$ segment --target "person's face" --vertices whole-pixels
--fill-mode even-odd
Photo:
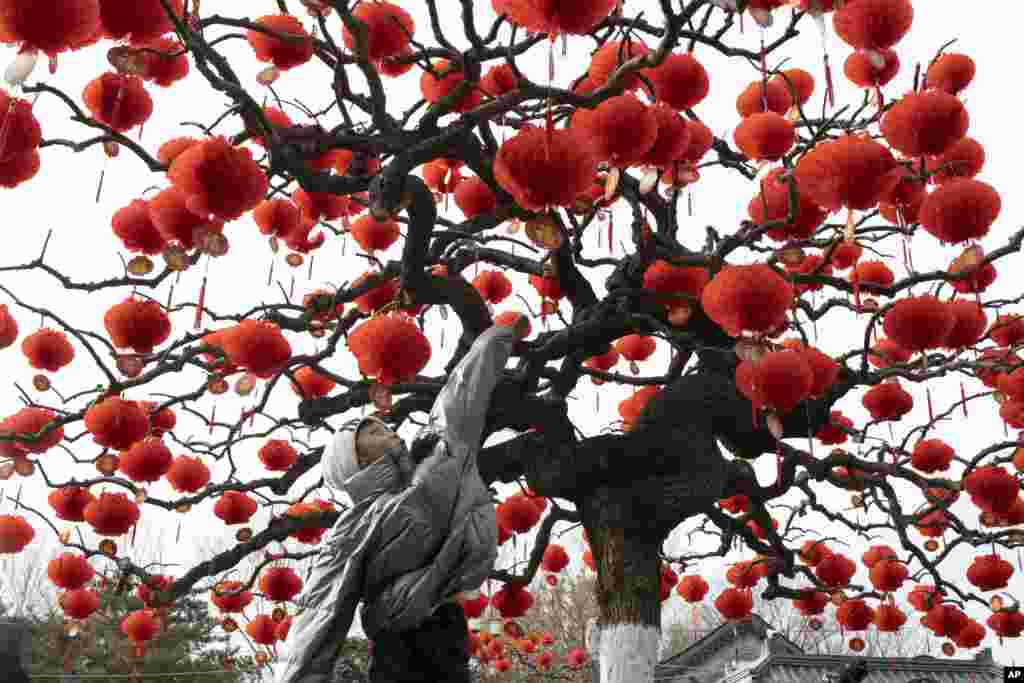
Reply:
[[[394,432],[379,422],[373,421],[365,425],[359,430],[356,440],[356,446],[357,458],[361,467],[365,467],[373,463],[393,449],[400,448],[403,444],[402,439]]]

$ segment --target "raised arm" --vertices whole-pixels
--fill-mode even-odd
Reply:
[[[467,457],[476,452],[480,441],[492,393],[500,379],[517,339],[517,331],[512,325],[494,325],[476,339],[468,352],[454,369],[432,407],[426,429],[435,432],[444,437],[454,457]]]

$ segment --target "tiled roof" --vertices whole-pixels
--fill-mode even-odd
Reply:
[[[990,683],[1002,681],[1002,669],[989,660],[972,660],[938,659],[930,657],[902,658],[891,659],[872,657],[861,658],[850,656],[779,656],[775,655],[753,669],[753,680],[757,683],[817,683],[823,680],[824,674],[838,672],[846,665],[861,659],[867,664],[868,676],[862,683]]]

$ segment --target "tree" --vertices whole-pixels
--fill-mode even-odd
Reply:
[[[0,516],[0,551],[19,551],[41,532],[53,532],[67,550],[150,585],[155,576],[130,550],[132,530],[179,514],[206,531],[213,515],[228,547],[180,572],[155,598],[168,606],[197,594],[243,603],[266,574],[306,560],[345,506],[325,500],[317,469],[334,422],[372,407],[398,428],[414,428],[460,359],[513,290],[540,329],[519,347],[490,404],[484,439],[509,428],[519,434],[481,450],[478,471],[489,486],[529,485],[499,502],[496,514],[508,534],[537,529],[526,567],[494,569],[495,583],[530,585],[557,525],[582,524],[596,580],[602,682],[652,679],[663,605],[684,566],[693,573],[739,544],[757,554],[732,587],[708,598],[729,619],[746,615],[755,585],[767,601],[831,597],[846,628],[910,582],[927,581],[942,597],[923,601],[927,627],[969,649],[987,636],[1017,637],[1024,626],[1012,600],[989,596],[1007,585],[1005,551],[1022,545],[1021,441],[993,432],[983,445],[948,443],[970,407],[998,426],[1022,428],[1020,292],[996,282],[995,265],[1013,267],[1024,233],[991,229],[1001,206],[995,188],[975,178],[985,159],[958,94],[972,81],[974,62],[944,46],[914,74],[892,50],[914,23],[910,0],[781,3],[774,0],[525,2],[460,0],[456,13],[434,0],[404,8],[377,1],[277,0],[278,16],[234,17],[235,5],[161,0],[124,19],[99,0],[77,0],[56,24],[46,2],[9,0],[0,35],[19,49],[6,77],[20,92],[3,96],[0,183],[21,192],[46,182],[61,153],[103,148],[108,166],[150,171],[109,216],[111,228],[88,226],[124,263],[108,272],[103,258],[54,255],[72,241],[49,230],[38,253],[5,267],[0,332],[20,402],[0,424],[1,473],[30,485]],[[841,71],[865,96],[837,107],[828,59],[824,82],[783,62],[800,30],[817,21],[855,51]],[[741,215],[695,237],[689,207],[695,191],[717,174],[742,185],[713,193]],[[79,95],[63,78],[32,75],[39,51],[76,65],[107,57]],[[593,414],[569,406],[593,387],[596,397],[619,398],[620,423],[591,436],[580,428]],[[865,544],[881,534],[897,556],[862,580],[839,539]],[[145,129],[173,99],[189,105],[189,131]],[[732,63],[757,67],[754,81],[706,78]],[[77,180],[49,185],[41,209],[60,205]],[[665,540],[680,527],[694,540],[682,552],[662,553]],[[713,97],[732,103],[740,116],[712,121]],[[257,240],[270,241],[268,277],[255,268]],[[742,29],[745,16],[770,29],[761,45]],[[903,246],[906,276],[896,278],[890,252]],[[559,36],[588,69],[557,57]],[[583,665],[573,650],[552,671]],[[895,73],[905,79],[898,92],[881,93]],[[335,284],[316,285],[313,260]],[[420,91],[401,87],[406,72],[419,79]],[[808,552],[798,542],[808,537],[825,545]],[[270,616],[259,601],[245,616]]]

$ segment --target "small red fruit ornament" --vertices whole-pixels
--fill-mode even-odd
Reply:
[[[96,499],[88,504],[84,511],[84,519],[93,529],[95,533],[102,536],[113,537],[120,536],[132,528],[138,521],[140,517],[139,507],[125,493],[101,493]]]
[[[598,161],[597,156],[585,139],[571,129],[557,129],[547,130],[526,126],[501,146],[495,159],[493,170],[496,182],[512,196],[522,208],[535,211],[545,210],[553,206],[572,206],[577,196],[583,194],[591,184]]]
[[[233,220],[257,206],[263,199],[269,187],[265,173],[253,158],[251,150],[233,146],[225,137],[217,136],[192,146],[177,157],[168,171],[168,177],[174,186],[186,194],[188,210],[201,217],[213,216],[222,220]]]
[[[348,336],[348,346],[357,359],[361,374],[376,378],[379,383],[387,385],[411,379],[425,367],[431,356],[431,344],[415,323],[413,319],[404,313],[394,312],[372,318],[355,328]]]
[[[728,334],[735,337],[743,332],[764,333],[776,328],[785,322],[787,313],[792,304],[795,293],[790,283],[766,264],[737,265],[726,265],[710,282],[701,293],[701,304],[706,314]]]
[[[211,476],[209,468],[197,458],[184,455],[179,455],[173,462],[166,475],[167,480],[175,491],[182,493],[193,493],[199,491],[209,483]]]

